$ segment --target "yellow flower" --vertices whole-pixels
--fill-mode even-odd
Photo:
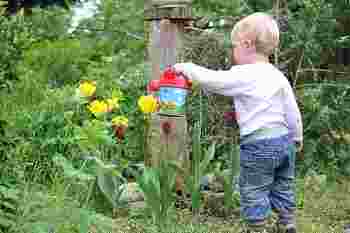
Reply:
[[[155,96],[149,95],[145,96],[141,96],[138,101],[138,105],[141,111],[146,114],[152,113],[157,111],[158,104],[156,98],[153,97]]]
[[[108,104],[104,101],[95,100],[89,104],[88,109],[97,117],[103,113],[106,113],[108,110]]]
[[[80,93],[83,97],[89,97],[93,95],[95,93],[96,89],[96,82],[93,82],[85,81],[79,85],[79,89]]]
[[[115,126],[123,126],[128,127],[128,119],[124,116],[116,116],[118,117],[114,117],[112,120],[112,125]]]
[[[108,105],[108,111],[111,111],[116,108],[119,108],[119,98],[115,97],[111,98],[106,100],[106,101]]]

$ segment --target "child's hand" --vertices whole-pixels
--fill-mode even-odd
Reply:
[[[184,74],[185,77],[191,81],[192,81],[191,74],[190,76],[190,72],[187,68],[186,70],[187,64],[185,63],[178,63],[173,66],[173,67],[175,71],[176,72]]]
[[[175,72],[183,74],[183,75],[187,80],[189,84],[191,89],[194,90],[199,88],[199,82],[195,80],[193,76],[191,63],[178,63],[174,65],[173,68],[175,71]]]

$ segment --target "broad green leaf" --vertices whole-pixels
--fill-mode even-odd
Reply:
[[[121,188],[122,182],[119,178],[119,177],[114,175],[111,171],[103,169],[101,166],[98,170],[97,181],[99,187],[102,192],[109,201],[116,208],[119,203],[119,198],[122,191]]]
[[[67,177],[72,178],[76,178],[83,181],[90,181],[95,180],[95,177],[91,175],[85,173],[79,170],[74,168],[71,162],[69,161],[64,157],[60,155],[58,155],[53,158],[53,162],[58,166],[62,168],[63,168],[64,174]]]

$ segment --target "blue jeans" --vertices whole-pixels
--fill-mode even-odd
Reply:
[[[295,159],[296,149],[294,144],[288,135],[269,139],[261,139],[240,145],[240,176],[239,181],[240,185],[241,207],[241,212],[242,216],[247,222],[252,224],[261,222],[265,220],[269,217],[271,210],[275,210],[279,216],[279,223],[287,225],[295,222],[295,218],[294,214],[296,208],[294,188],[295,174]]]

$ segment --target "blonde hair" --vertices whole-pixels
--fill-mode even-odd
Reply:
[[[278,24],[271,15],[264,13],[258,12],[245,17],[239,21],[234,27],[231,33],[231,40],[233,44],[237,36],[242,33],[247,34],[254,36],[255,44],[257,52],[258,53],[268,56],[270,56],[279,45],[279,31]]]

